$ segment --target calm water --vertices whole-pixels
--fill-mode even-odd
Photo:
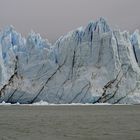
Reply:
[[[0,106],[0,140],[140,140],[140,106]]]

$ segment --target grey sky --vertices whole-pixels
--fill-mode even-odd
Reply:
[[[16,29],[17,31],[23,33],[21,34],[26,35],[32,30],[41,34],[44,38],[48,38],[50,42],[55,40],[61,36],[61,35],[65,34],[69,31],[74,29],[80,26],[86,26],[89,21],[98,19],[101,16],[107,18],[108,22],[113,28],[119,26],[122,30],[126,29],[132,31],[137,28],[140,29],[140,0],[0,0],[0,28],[3,28],[4,26],[12,24]]]

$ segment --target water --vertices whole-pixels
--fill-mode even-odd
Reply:
[[[140,140],[140,106],[0,106],[0,140]]]

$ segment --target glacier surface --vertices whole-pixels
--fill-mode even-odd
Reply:
[[[126,31],[123,32],[119,30],[112,30],[104,19],[100,18],[98,21],[89,23],[86,27],[82,27],[70,32],[66,35],[59,38],[54,44],[50,44],[46,39],[42,39],[40,35],[33,32],[30,33],[27,38],[22,37],[12,26],[7,27],[0,32],[0,102],[11,103],[30,104],[42,101],[44,101],[50,104],[65,104],[80,103],[84,104],[88,103],[93,104],[101,103],[122,104],[140,104],[140,35],[138,29],[132,34]]]

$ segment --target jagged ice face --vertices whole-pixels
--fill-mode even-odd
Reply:
[[[33,32],[30,33],[26,39],[16,32],[12,26],[6,28],[0,32],[0,102],[6,101],[4,102],[17,103],[15,102],[24,103],[34,103],[42,100],[51,103],[93,103],[116,103],[133,104],[140,103],[140,70],[139,66],[140,62],[140,36],[138,31],[131,35],[127,32],[122,32],[118,30],[112,30],[104,19],[100,18],[98,21],[89,23],[86,27],[82,27],[70,32],[66,35],[59,38],[54,44],[50,44],[46,39],[42,39],[40,35]]]

